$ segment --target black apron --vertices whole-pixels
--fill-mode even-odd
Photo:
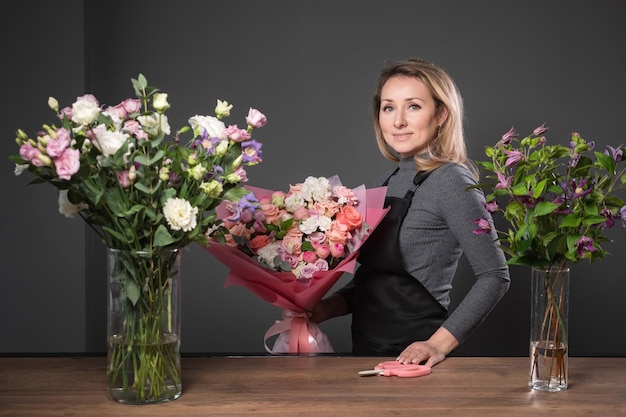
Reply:
[[[400,229],[411,203],[415,190],[429,174],[424,172],[418,172],[413,181],[414,185],[402,198],[386,197],[385,206],[390,206],[390,210],[362,247],[358,259],[360,265],[354,277],[355,290],[352,314],[352,330],[353,354],[361,356],[397,356],[410,344],[416,341],[428,339],[441,325],[447,317],[447,311],[418,280],[405,270],[398,243]]]

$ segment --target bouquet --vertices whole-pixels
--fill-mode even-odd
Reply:
[[[32,138],[22,130],[17,131],[18,154],[10,157],[16,164],[16,176],[27,170],[37,177],[32,183],[48,183],[59,189],[59,211],[67,217],[80,216],[98,235],[110,250],[121,254],[119,266],[111,267],[111,286],[120,292],[124,317],[117,322],[121,326],[115,334],[110,336],[108,377],[110,391],[120,381],[120,389],[138,402],[158,402],[161,394],[171,386],[180,387],[180,365],[178,351],[171,353],[163,339],[174,340],[169,346],[177,346],[180,342],[172,324],[172,266],[177,263],[178,250],[193,242],[206,245],[208,232],[217,223],[216,206],[225,199],[235,201],[249,192],[242,187],[247,178],[245,167],[261,163],[261,144],[251,138],[252,129],[266,125],[266,116],[250,107],[244,128],[223,124],[233,105],[218,99],[214,116],[195,115],[188,120],[189,124],[170,137],[171,131],[166,112],[170,106],[167,94],[148,84],[141,73],[132,83],[137,98],[128,98],[115,105],[104,107],[91,93],[81,96],[69,107],[60,108],[58,101],[51,97],[48,102],[56,117],[55,123],[47,124]],[[184,142],[183,135],[191,131],[191,137]]]
[[[218,230],[212,233],[207,250],[231,269],[225,286],[241,285],[271,304],[285,309],[283,320],[277,321],[265,334],[265,349],[271,353],[310,353],[333,352],[332,345],[316,324],[307,320],[306,311],[313,308],[344,273],[354,271],[358,250],[388,210],[383,208],[386,187],[367,189],[362,186],[352,189],[345,188],[337,176],[329,178],[323,177],[307,177],[304,182],[291,185],[288,192],[268,190],[247,186],[250,193],[237,201],[227,201],[218,208],[218,216],[223,222]],[[267,339],[279,335],[272,350],[267,346]]]

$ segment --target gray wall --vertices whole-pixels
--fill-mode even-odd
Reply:
[[[340,1],[233,1],[225,2],[146,0],[124,1],[68,0],[52,3],[24,0],[1,16],[2,46],[3,116],[0,120],[3,155],[15,154],[14,131],[20,127],[32,134],[52,115],[45,104],[50,94],[67,105],[84,92],[94,93],[103,103],[114,104],[133,94],[130,79],[143,72],[151,83],[168,92],[172,107],[169,113],[172,126],[181,127],[192,114],[211,114],[217,97],[235,104],[231,122],[241,122],[250,105],[266,113],[270,123],[256,134],[263,143],[264,163],[250,170],[251,184],[278,190],[309,175],[339,175],[347,186],[367,184],[390,165],[376,151],[368,108],[376,77],[386,60],[416,56],[439,62],[454,76],[464,96],[467,112],[467,131],[471,157],[482,160],[484,146],[495,143],[512,125],[523,134],[545,122],[550,128],[548,140],[566,144],[573,129],[600,146],[626,144],[622,123],[626,94],[624,3],[617,1],[450,1],[392,0],[384,2]],[[57,213],[56,191],[46,186],[27,187],[27,174],[15,179],[12,164],[5,158],[2,164],[7,192],[1,220],[8,248],[3,251],[5,270],[0,298],[0,354],[104,352],[105,320],[105,250],[79,220],[68,220]],[[196,245],[183,255],[183,353],[264,353],[263,333],[282,313],[239,287],[222,288],[227,269]],[[600,263],[575,265],[572,272],[570,333],[571,355],[626,355],[626,336],[621,332],[623,295],[626,289],[622,261],[626,246],[626,229],[616,227],[610,256]],[[512,288],[477,332],[456,352],[462,355],[527,355],[530,270],[517,267],[512,268]],[[322,325],[339,353],[350,351],[349,318],[339,318]],[[455,305],[471,285],[471,272],[463,260],[452,293]],[[343,285],[351,276],[345,275],[337,285]]]

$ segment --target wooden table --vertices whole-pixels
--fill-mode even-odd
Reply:
[[[138,406],[117,404],[107,399],[105,389],[105,357],[0,357],[0,415],[34,417],[69,416],[91,417],[126,416],[228,416],[247,415],[270,416],[438,416],[482,416],[514,417],[521,416],[598,416],[605,417],[626,416],[626,358],[570,358],[568,390],[558,393],[533,392],[527,386],[528,359],[522,357],[506,358],[452,357],[435,366],[431,375],[415,378],[371,376],[367,377],[358,376],[358,370],[369,369],[382,359],[328,356],[304,357],[267,356],[263,357],[183,357],[183,396],[177,400],[165,404]]]

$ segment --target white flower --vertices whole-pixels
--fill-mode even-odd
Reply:
[[[271,243],[259,249],[257,253],[257,256],[259,260],[269,265],[273,265],[274,259],[278,254],[279,248],[281,247],[280,243]]]
[[[86,125],[90,124],[96,120],[100,112],[99,103],[93,95],[87,94],[77,98],[77,101],[72,104],[72,115],[71,120],[76,123],[82,125]]]
[[[299,226],[300,231],[303,233],[308,235],[311,234],[317,230],[319,226],[319,216],[312,216],[302,221],[302,222]]]
[[[306,178],[301,188],[301,192],[304,199],[308,201],[326,201],[330,199],[331,195],[331,190],[330,183],[328,179],[324,177],[315,178],[310,176]]]
[[[216,118],[217,117],[196,115],[191,117],[188,122],[194,130],[195,134],[202,136],[205,131],[208,137],[216,137],[226,141],[227,137],[225,130],[226,128],[224,123]]]
[[[74,218],[77,213],[84,209],[88,208],[88,204],[82,203],[76,205],[70,202],[68,198],[68,190],[61,190],[59,193],[58,203],[59,205],[59,212],[69,218]]]
[[[53,97],[49,97],[48,100],[48,105],[50,108],[56,112],[58,112],[59,104],[57,100]]]
[[[27,170],[29,166],[29,164],[17,164],[15,165],[14,174],[17,176],[21,175],[23,171]]]
[[[156,93],[153,98],[153,106],[156,111],[160,113],[164,112],[166,110],[170,107],[170,105],[167,100],[169,94],[165,93]]]
[[[230,111],[233,107],[233,105],[228,103],[227,101],[223,101],[219,99],[218,98],[217,103],[215,110],[216,116],[219,118],[226,117],[230,116]]]
[[[108,131],[104,125],[100,125],[94,129],[95,137],[93,144],[97,149],[99,149],[104,156],[110,156],[115,154],[122,146],[126,141],[128,136],[120,131]]]
[[[297,209],[305,206],[305,202],[300,193],[293,193],[286,197],[284,201],[285,208],[287,212],[293,213]]]
[[[164,215],[169,225],[172,230],[182,230],[186,232],[193,230],[197,224],[198,207],[192,207],[190,203],[186,200],[181,198],[169,198],[164,205],[163,210]]]
[[[160,114],[151,114],[137,117],[137,119],[141,125],[143,130],[150,135],[155,136],[162,132],[167,135],[169,135],[171,131],[167,116]]]

